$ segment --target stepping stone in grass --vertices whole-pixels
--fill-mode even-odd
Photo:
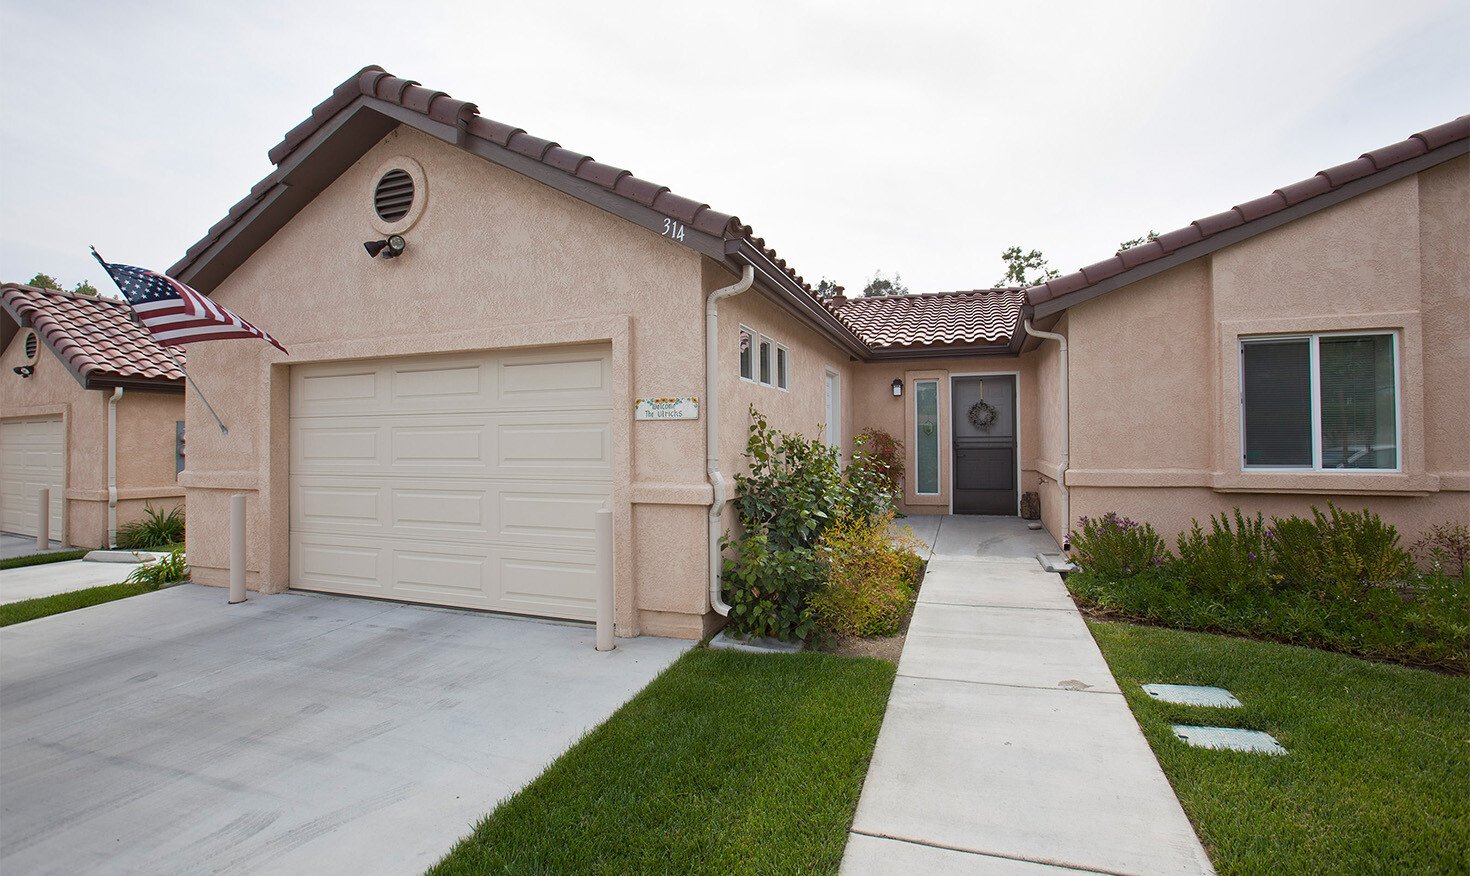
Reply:
[[[1172,729],[1177,738],[1194,747],[1283,755],[1287,752],[1272,735],[1261,731],[1232,728],[1179,725],[1173,725]]]
[[[1227,690],[1219,687],[1169,684],[1144,684],[1142,689],[1154,698],[1171,703],[1198,706],[1226,708],[1240,708],[1243,704]]]

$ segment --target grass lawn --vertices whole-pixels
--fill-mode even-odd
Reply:
[[[0,605],[0,627],[83,608],[156,590],[157,586],[145,583],[125,583],[100,586]]]
[[[1470,862],[1470,679],[1386,664],[1300,647],[1096,620],[1089,624],[1152,747],[1221,873],[1465,873]],[[1173,723],[1243,727],[1269,731],[1290,751],[1285,757],[1189,748],[1172,736]],[[1244,708],[1216,709],[1165,704],[1144,694],[1138,685],[1151,682],[1217,685],[1232,690]]]
[[[31,554],[0,560],[0,570],[19,568],[50,563],[80,559],[88,553],[88,549],[81,549]]]
[[[884,661],[819,654],[757,655],[695,649],[680,659],[603,724],[592,731],[522,791],[501,804],[441,861],[430,874],[669,873],[751,874],[836,873],[896,669]]]

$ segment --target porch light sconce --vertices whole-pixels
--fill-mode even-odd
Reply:
[[[406,239],[400,235],[392,235],[385,239],[365,242],[363,246],[371,258],[375,258],[381,253],[384,258],[395,258],[401,255],[406,249]]]
[[[903,393],[903,383],[902,379],[894,379],[892,383],[892,393],[894,397],[901,397]]]

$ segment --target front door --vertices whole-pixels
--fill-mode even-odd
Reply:
[[[953,379],[952,400],[954,472],[953,509],[955,513],[1005,515],[1015,515],[1017,511],[1016,377],[1012,374],[980,377],[958,377]]]

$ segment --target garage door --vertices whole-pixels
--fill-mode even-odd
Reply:
[[[512,353],[437,356],[294,367],[291,388],[291,584],[297,588],[574,619],[595,619],[594,514],[612,495],[609,347],[595,346]]]
[[[0,420],[0,531],[35,536],[38,528],[38,491],[44,487],[50,487],[50,537],[55,540],[65,540],[62,526],[64,433],[60,416]]]

